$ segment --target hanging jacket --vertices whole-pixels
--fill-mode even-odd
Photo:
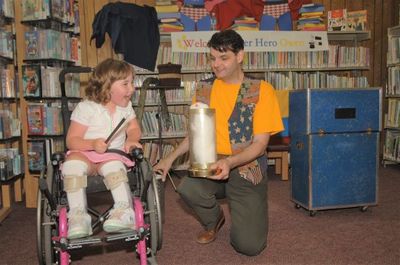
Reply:
[[[100,48],[103,44],[105,40],[105,34],[108,33],[111,39],[113,48],[116,53],[120,53],[124,55],[124,60],[134,65],[151,71],[155,70],[157,55],[160,42],[160,37],[158,25],[157,14],[154,7],[146,6],[139,6],[135,4],[116,2],[118,3],[110,3],[106,5],[96,14],[92,24],[93,34],[92,32],[91,41],[95,38],[96,48]]]

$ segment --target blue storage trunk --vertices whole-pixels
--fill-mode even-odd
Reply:
[[[291,91],[289,101],[289,128],[291,140],[290,158],[292,171],[291,192],[292,201],[296,203],[296,208],[304,207],[310,211],[310,215],[314,215],[317,210],[326,209],[343,208],[360,206],[364,211],[368,206],[377,204],[379,133],[381,129],[381,88],[369,88],[367,89],[311,89]]]

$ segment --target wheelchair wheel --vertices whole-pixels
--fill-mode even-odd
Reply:
[[[153,254],[155,255],[157,251],[161,249],[162,243],[162,218],[164,210],[163,209],[164,186],[162,181],[157,179],[153,171],[150,163],[146,159],[140,163],[140,165],[142,176],[144,180],[149,180],[150,184],[146,196],[145,219],[146,223],[150,224],[150,232],[149,243]]]
[[[147,195],[147,199],[149,216],[151,231],[150,235],[151,239],[150,240],[151,248],[154,254],[161,249],[162,245],[162,224],[163,214],[161,201],[164,199],[162,198],[163,192],[163,184],[164,184],[161,180],[157,180],[153,173],[152,183],[149,188]]]
[[[55,220],[52,220],[51,214],[51,210],[48,201],[46,197],[42,195],[41,191],[39,189],[37,199],[37,249],[39,264],[47,265],[56,263],[56,254],[53,246],[52,237],[56,229],[56,225]],[[53,189],[53,168],[50,164],[47,168],[46,180],[50,193]],[[44,170],[40,177],[45,179]]]

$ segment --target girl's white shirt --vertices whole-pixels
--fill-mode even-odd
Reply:
[[[88,100],[84,100],[78,104],[72,112],[71,119],[72,120],[88,127],[83,139],[91,139],[102,138],[106,139],[122,119],[126,118],[125,122],[111,140],[110,142],[109,149],[118,149],[123,150],[126,139],[125,129],[128,122],[136,117],[133,107],[130,104],[126,107],[116,106],[116,112],[111,116],[108,110],[101,104]]]

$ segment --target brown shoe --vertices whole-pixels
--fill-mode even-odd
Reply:
[[[207,230],[200,233],[199,234],[197,238],[197,242],[201,244],[207,244],[215,240],[218,232],[225,222],[225,218],[223,213],[221,210],[221,214],[215,227],[210,230]]]

